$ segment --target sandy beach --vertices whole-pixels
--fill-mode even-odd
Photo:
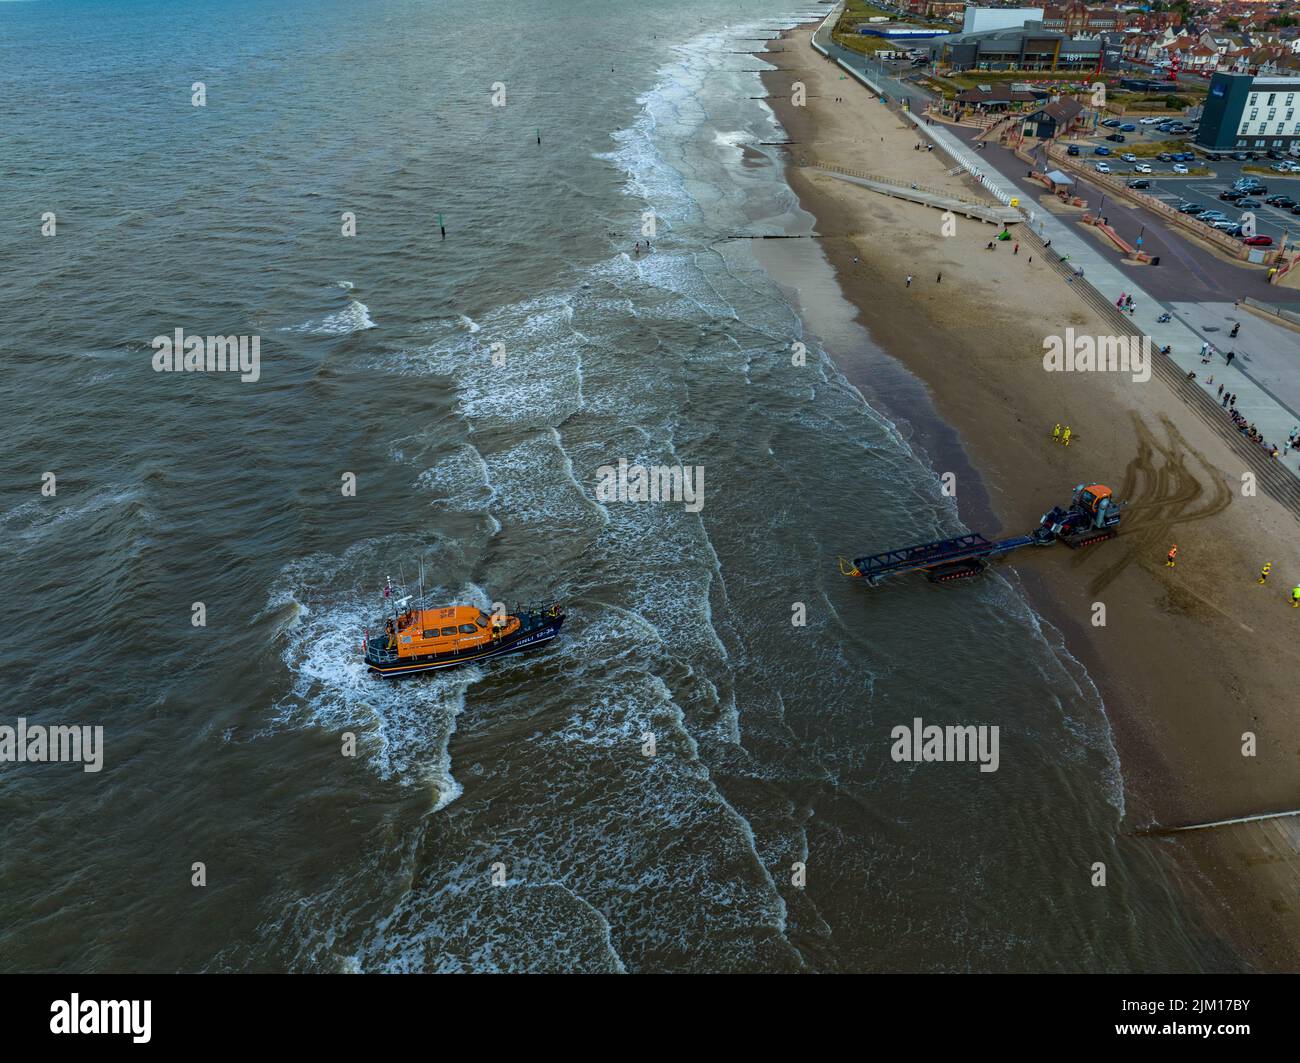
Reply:
[[[1300,710],[1293,695],[1300,677],[1294,646],[1300,634],[1300,611],[1289,607],[1289,591],[1300,579],[1297,516],[1264,494],[1243,495],[1241,460],[1156,376],[1142,383],[1120,373],[1048,373],[1043,368],[1044,338],[1066,332],[1104,337],[1113,330],[1027,242],[986,248],[997,228],[962,218],[952,236],[942,236],[940,211],[892,199],[810,169],[813,160],[983,199],[982,191],[942,154],[915,150],[917,136],[902,120],[810,47],[810,26],[786,33],[785,51],[764,56],[781,70],[764,76],[773,106],[789,135],[787,175],[804,208],[816,218],[819,243],[871,338],[924,382],[939,416],[958,433],[962,455],[930,452],[937,474],[964,458],[979,474],[982,490],[956,494],[966,524],[989,535],[1024,533],[1079,482],[1107,482],[1128,503],[1119,539],[1087,551],[1022,551],[1000,564],[1021,580],[1038,612],[1062,631],[1071,652],[1086,665],[1105,701],[1123,771],[1130,844],[1169,846],[1186,867],[1189,903],[1204,903],[1248,963],[1263,971],[1300,968],[1300,821],[1294,818],[1155,838],[1138,833],[1145,829],[1300,807]],[[874,389],[870,361],[851,350],[832,351],[845,376],[869,395]],[[808,86],[808,106],[791,107],[788,88],[796,76]],[[1075,432],[1070,448],[1052,443],[1051,428],[1059,421]],[[862,553],[901,544],[862,542],[844,546]],[[1243,756],[1243,735],[1255,735],[1256,755]],[[1178,567],[1165,567],[1166,550],[1178,544]],[[1266,560],[1273,575],[1263,587],[1255,579]],[[1094,625],[1095,603],[1105,605],[1105,626]],[[985,496],[999,527],[986,527]],[[798,277],[779,279],[797,291]]]

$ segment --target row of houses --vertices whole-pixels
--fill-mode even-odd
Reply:
[[[1223,34],[1205,30],[1195,34],[1179,33],[1171,27],[1158,34],[1133,34],[1125,36],[1123,50],[1126,58],[1155,65],[1168,64],[1183,71],[1208,75],[1216,72],[1247,73],[1270,76],[1300,73],[1300,37],[1287,39],[1275,34]]]

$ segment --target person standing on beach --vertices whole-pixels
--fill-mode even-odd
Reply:
[[[1271,561],[1265,563],[1262,568],[1257,582],[1261,585],[1265,583],[1271,571]]]
[[[1019,246],[1019,242],[1015,242],[1013,249],[1013,255],[1018,255]]]
[[[1062,438],[1062,442],[1064,446],[1069,447],[1072,433],[1071,427],[1067,426],[1063,429]]]
[[[942,278],[942,274],[941,272],[937,274],[936,280],[936,284],[940,283]]]
[[[905,287],[910,288],[913,278],[912,274],[906,277]]]
[[[1059,442],[1061,437],[1062,427],[1060,423],[1056,423],[1052,433],[1052,438],[1054,442]]]
[[[1292,589],[1292,604],[1293,608],[1300,607],[1300,585],[1298,585]]]
[[[1166,563],[1166,567],[1175,568],[1178,548],[1176,544],[1172,544],[1167,556]]]

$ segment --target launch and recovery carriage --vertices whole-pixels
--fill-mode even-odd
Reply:
[[[874,586],[889,576],[916,571],[922,571],[931,582],[942,583],[971,578],[984,571],[987,562],[1020,548],[1030,546],[1050,546],[1058,541],[1073,549],[1093,545],[1116,537],[1122,509],[1127,503],[1116,501],[1110,488],[1101,484],[1080,484],[1075,488],[1069,507],[1055,506],[1043,516],[1038,527],[1029,534],[992,541],[977,532],[915,545],[855,559],[851,565],[840,559],[842,573]]]

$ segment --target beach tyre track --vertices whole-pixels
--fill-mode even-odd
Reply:
[[[1137,439],[1137,453],[1125,470],[1120,495],[1131,503],[1125,529],[1117,541],[1124,546],[1093,579],[1089,586],[1090,593],[1096,594],[1107,586],[1135,561],[1150,564],[1164,549],[1178,526],[1204,520],[1225,510],[1232,503],[1232,492],[1203,455],[1190,446],[1174,424],[1166,417],[1160,417],[1167,441],[1162,442],[1137,415],[1133,413],[1132,418]],[[1090,563],[1093,552],[1083,552],[1072,557],[1074,567]],[[1188,456],[1201,466],[1200,473],[1188,468]],[[1207,481],[1212,492],[1203,504],[1197,505],[1206,495]]]

